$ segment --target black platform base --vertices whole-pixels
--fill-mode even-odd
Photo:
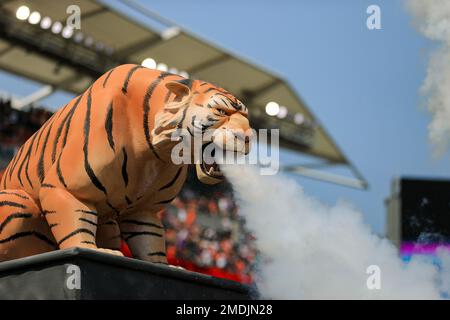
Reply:
[[[92,250],[75,248],[77,249],[62,250],[11,261],[0,263],[0,299],[70,299],[75,300],[98,299],[252,299],[251,288],[238,283],[165,266],[97,252]]]

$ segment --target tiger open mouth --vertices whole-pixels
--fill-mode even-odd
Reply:
[[[218,164],[213,160],[212,163],[208,163],[202,158],[202,161],[196,165],[196,170],[198,179],[202,182],[208,184],[215,184],[220,182],[224,180],[223,174]],[[205,155],[205,149],[214,142],[207,142],[202,147],[202,157]],[[211,152],[211,156],[214,160],[216,149],[218,147],[214,147]],[[210,162],[212,161],[207,161]]]
[[[221,171],[219,166],[215,161],[210,164],[206,163],[203,158],[203,160],[201,163],[201,167],[203,172],[207,175],[211,177],[218,178],[223,177],[223,173]],[[204,154],[204,152],[207,146],[211,145],[214,142],[210,142],[205,144],[202,146],[202,154]],[[214,159],[215,155],[216,149],[218,147],[216,147],[211,151],[211,155]]]

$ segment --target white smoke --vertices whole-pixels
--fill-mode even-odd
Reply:
[[[222,168],[233,187],[241,212],[246,219],[248,228],[253,232],[257,239],[257,246],[267,261],[260,265],[261,277],[257,284],[264,298],[285,299],[435,299],[440,298],[440,274],[434,265],[415,259],[405,266],[398,256],[395,247],[387,241],[374,235],[363,222],[360,213],[348,204],[340,203],[333,207],[329,207],[306,195],[303,190],[295,181],[283,176],[261,176],[256,168],[248,166],[229,165]],[[372,265],[377,265],[380,269],[380,289],[369,290],[367,286],[367,268]],[[447,279],[450,279],[450,271],[447,267]],[[449,286],[448,281],[442,285]]]
[[[429,60],[426,77],[420,91],[426,96],[426,101],[427,107],[432,116],[432,120],[429,126],[429,139],[434,144],[436,153],[441,154],[448,150],[450,138],[450,1],[446,0],[408,0],[406,3],[413,15],[418,29],[423,35],[432,40],[437,42],[437,47],[432,53]]]

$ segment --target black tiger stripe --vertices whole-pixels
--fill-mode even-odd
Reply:
[[[147,89],[144,97],[143,106],[144,113],[143,120],[143,126],[145,138],[148,145],[151,150],[157,159],[161,160],[161,159],[154,148],[153,144],[151,143],[149,125],[148,120],[150,109],[150,99],[155,89],[162,80],[166,77],[171,75],[170,73],[162,72],[158,77],[158,78],[151,83]]]
[[[210,83],[204,82],[200,84],[199,87],[201,87],[205,85],[208,85]]]
[[[88,219],[83,218],[79,218],[79,221],[82,221],[92,225],[96,227],[97,227],[97,223]]]
[[[67,120],[65,124],[64,136],[63,138],[62,149],[64,148],[67,142],[68,134],[71,124],[72,119],[75,112],[84,95],[80,95],[73,106],[70,110],[67,116]]]
[[[182,80],[178,80],[178,82],[187,86],[190,90],[192,89],[193,81],[192,79],[180,79]]]
[[[91,95],[92,87],[90,87],[87,98],[87,107],[85,120],[84,125],[84,143],[83,147],[84,157],[84,167],[87,174],[94,186],[101,191],[106,195],[107,191],[106,189],[97,177],[94,172],[89,162],[88,158],[89,154],[88,153],[89,143],[90,125],[91,111],[92,99]]]
[[[44,210],[43,209],[42,214],[44,217],[49,214],[53,214],[57,212],[55,211],[48,210]]]
[[[158,202],[155,204],[167,204],[173,201],[176,197],[175,195],[174,197],[173,197],[170,199]]]
[[[61,151],[57,161],[57,174],[60,181],[67,189],[67,186],[64,180],[61,170],[60,161],[61,155],[67,141],[68,132],[70,128],[71,120],[75,111],[75,110],[80,102],[83,95],[80,95],[75,102],[69,111],[65,116],[61,122],[57,130],[54,140],[53,144],[52,157],[52,164],[55,163],[56,158],[57,148],[61,135],[64,129],[64,136],[61,148]],[[69,105],[67,105],[62,109],[64,109]]]
[[[206,119],[208,120],[206,121],[212,122],[216,122],[221,120],[219,119],[213,118],[208,115]]]
[[[54,242],[46,236],[44,234],[34,231],[25,231],[27,232],[22,232],[16,233],[7,238],[3,239],[0,240],[0,244],[5,243],[12,241],[17,240],[24,237],[30,236],[34,236],[50,245],[51,247],[56,248],[56,246]]]
[[[60,124],[55,135],[55,137],[53,140],[52,159],[52,163],[54,163],[56,159],[56,155],[57,147],[63,129],[67,119],[70,112],[69,112],[60,123]],[[66,109],[67,105],[63,107],[62,110]],[[59,112],[62,114],[62,111]]]
[[[58,246],[62,245],[61,244],[69,239],[74,236],[83,233],[88,234],[95,238],[95,234],[91,230],[84,228],[78,228],[62,238],[58,243]]]
[[[121,212],[115,208],[109,201],[106,201],[106,203],[110,209],[111,208],[115,213],[115,214],[119,214]]]
[[[127,153],[125,147],[123,147],[122,152],[123,150],[123,155],[122,172],[122,177],[126,188],[128,185],[128,181],[127,164],[128,158]]]
[[[218,98],[228,107],[230,103],[226,100],[223,98]]]
[[[46,183],[44,183],[40,186],[43,188],[56,188],[54,185]]]
[[[51,155],[52,163],[53,164],[56,160],[56,155],[57,145],[59,141],[65,121],[64,120],[66,119],[63,119],[63,120],[58,128],[54,139],[53,140],[52,157]],[[65,109],[66,105],[63,109]]]
[[[225,94],[223,95],[234,97],[231,93],[224,89],[223,88],[215,87],[214,89],[220,93]]]
[[[23,145],[19,150],[15,157],[15,158],[11,167],[10,168],[9,177],[10,182],[12,178],[12,175],[19,160],[23,152],[24,148]]]
[[[59,157],[58,157],[56,169],[57,171],[57,175],[60,182],[67,190],[67,185],[63,176],[61,169],[60,160],[61,160],[62,152]]]
[[[171,181],[170,181],[165,185],[158,190],[161,191],[165,189],[169,188],[176,182],[180,175],[182,171],[182,167],[180,167],[177,171],[177,172],[174,177],[173,177]]]
[[[35,152],[34,150],[35,154],[36,154],[39,148],[40,144],[40,140],[44,130],[45,130],[46,127],[48,123],[48,120],[38,131],[38,135],[35,147]]]
[[[131,239],[132,238],[139,236],[146,235],[144,236],[149,236],[162,237],[162,235],[154,232],[144,231],[140,232],[124,232],[121,234],[126,235],[128,236],[124,237],[125,241],[127,241]]]
[[[18,213],[13,213],[9,215],[8,216],[6,219],[4,219],[3,223],[0,224],[0,234],[6,226],[8,224],[13,220],[16,219],[20,219],[18,218],[24,219],[31,218],[33,215],[30,213],[22,213],[16,212]]]
[[[103,87],[104,88],[105,88],[108,81],[111,75],[114,70],[115,69],[111,69],[107,74],[104,80],[102,85]]]
[[[44,133],[45,130],[47,130],[47,127],[52,124],[53,124],[54,116],[53,114],[52,117],[47,120],[38,131],[38,137],[35,148],[35,153],[36,155],[38,151],[41,144],[40,145],[41,138]]]
[[[45,138],[43,144],[37,167],[37,170],[40,183],[42,183],[44,179],[45,175],[44,161],[45,151],[48,141],[51,131],[53,123],[51,123],[48,130]]]
[[[106,131],[109,144],[112,150],[115,151],[115,145],[113,135],[113,104],[112,100],[109,106],[105,123],[105,129]]]
[[[126,199],[127,205],[128,205],[132,204],[132,201],[127,197],[129,196],[125,196],[125,201]]]
[[[131,219],[126,219],[119,222],[122,224],[133,224],[142,226],[146,226],[153,227],[159,229],[163,229],[165,228],[161,225],[156,224],[154,223],[142,221]]]
[[[166,257],[166,253],[161,251],[157,251],[159,252],[154,252],[148,253],[148,256],[155,256]]]
[[[13,195],[26,200],[29,200],[29,197],[22,195],[18,193],[14,192],[1,191],[0,194],[1,195]]]
[[[31,139],[26,153],[25,154],[20,166],[19,167],[17,177],[18,175],[19,183],[20,183],[22,187],[24,187],[21,176],[22,174],[22,170],[24,166],[26,161],[29,159],[32,148],[37,135],[36,132]],[[29,178],[28,174],[27,173],[27,178],[29,182],[31,187],[33,188],[33,186]]]
[[[233,102],[231,103],[232,105],[232,107],[238,111],[239,111],[243,108],[240,107],[242,106],[237,103]]]
[[[62,130],[64,130],[64,135],[60,153],[56,165],[57,175],[60,182],[67,190],[67,185],[63,176],[60,163],[61,161],[62,153],[67,142],[68,133],[70,128],[72,119],[75,111],[81,100],[84,95],[80,95],[77,99],[74,104],[66,115],[57,131],[57,140],[55,140],[53,152],[54,152],[56,156],[56,150],[58,141],[60,137]]]
[[[127,93],[127,89],[128,89],[129,82],[133,74],[139,69],[144,68],[140,65],[137,65],[130,69],[125,80],[122,88],[122,92],[125,94]]]
[[[54,224],[50,224],[49,227],[51,229],[52,229],[60,224],[56,223],[52,223]]]
[[[88,244],[96,246],[96,243],[95,243],[91,241],[81,241],[81,243],[86,244]]]
[[[203,92],[203,94],[210,93],[208,92],[212,91],[217,89],[215,87],[211,87],[207,89]]]
[[[98,213],[94,211],[81,209],[77,209],[76,211],[75,209],[75,212],[79,212],[81,213],[88,214],[96,216],[98,216]]]
[[[4,201],[0,201],[0,207],[7,206],[12,207],[16,207],[24,209],[28,208],[24,205],[16,202],[6,200]]]

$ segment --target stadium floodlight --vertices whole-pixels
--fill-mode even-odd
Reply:
[[[101,51],[105,48],[105,44],[102,42],[97,42],[95,46],[95,47],[97,51]]]
[[[41,19],[41,14],[39,12],[35,11],[31,13],[28,19],[28,21],[29,23],[34,25],[39,23]]]
[[[166,64],[162,63],[158,63],[156,67],[156,69],[164,72],[168,71],[168,66]]]
[[[71,26],[67,26],[63,28],[62,33],[62,37],[66,39],[67,39],[71,38],[74,32],[72,27]]]
[[[51,26],[52,25],[52,21],[50,17],[44,17],[41,21],[40,25],[42,29],[49,29]]]
[[[189,78],[189,74],[185,71],[180,71],[179,74],[180,76],[185,78]]]
[[[304,124],[303,123],[305,120],[304,115],[300,113],[296,113],[294,117],[294,123],[298,125]]]
[[[143,66],[150,69],[156,69],[157,65],[155,60],[151,58],[147,58],[143,60],[141,64]]]
[[[107,55],[111,56],[114,52],[114,48],[109,46],[105,46],[105,50],[104,50]]]
[[[63,28],[63,26],[61,22],[57,21],[52,25],[51,31],[53,32],[51,33],[57,34],[61,32]]]
[[[89,36],[85,38],[84,44],[88,47],[92,46],[94,42],[94,39],[90,36]]]
[[[286,117],[288,113],[288,109],[284,106],[280,106],[279,109],[279,110],[276,116],[278,117],[276,118],[282,119],[286,118]]]
[[[82,32],[77,32],[74,37],[73,40],[78,43],[79,43],[83,40],[84,36]]]
[[[27,20],[30,14],[30,10],[27,6],[23,5],[18,8],[16,12],[16,18],[20,20]]]
[[[279,112],[280,108],[279,104],[273,101],[266,103],[266,105],[265,110],[268,115],[272,116],[276,116]]]

